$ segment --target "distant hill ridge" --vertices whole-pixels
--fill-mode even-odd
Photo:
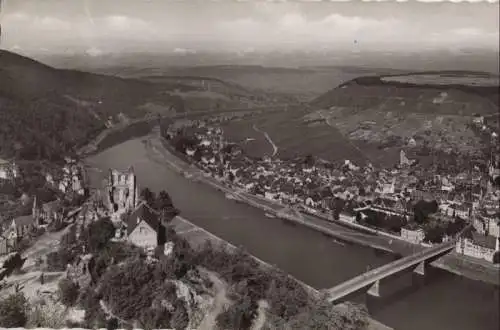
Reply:
[[[483,103],[478,112],[482,112],[493,113],[498,111],[499,97],[499,86],[493,82],[498,82],[498,76],[483,72],[455,71],[426,71],[412,73],[371,76],[362,76],[343,83],[331,90],[311,101],[311,105],[318,107],[344,106],[357,105],[356,98],[361,98],[369,96],[374,102],[377,98],[381,101],[388,97],[396,97],[402,99],[417,99],[421,102],[432,101],[435,95],[444,92],[455,93],[457,97],[456,103],[472,103],[476,102]],[[493,81],[484,86],[478,85],[473,86],[462,83],[458,80],[466,78],[490,79]],[[416,83],[403,80],[413,77],[418,78],[425,76],[436,76],[436,83]],[[438,80],[446,78],[450,81],[452,77],[457,77],[457,82],[441,82]],[[351,96],[352,105],[346,102],[345,98]],[[411,104],[408,104],[406,108],[411,112]],[[487,102],[479,102],[481,98],[487,99]],[[401,78],[400,81],[395,81],[395,78]],[[436,108],[440,107],[436,104]]]

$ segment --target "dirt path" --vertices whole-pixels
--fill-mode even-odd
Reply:
[[[225,283],[221,280],[214,274],[210,272],[207,272],[208,277],[212,282],[214,286],[214,289],[216,292],[212,306],[203,319],[198,328],[198,330],[211,330],[216,328],[216,317],[224,310],[225,306],[229,306],[230,302],[226,295],[227,291],[227,287]]]
[[[278,148],[271,138],[270,137],[267,132],[262,131],[257,127],[254,125],[253,124],[253,129],[257,132],[258,132],[264,135],[266,139],[271,145],[273,149],[273,153],[272,156],[274,157],[278,152]]]
[[[258,303],[257,316],[254,320],[252,325],[251,330],[259,330],[263,328],[265,324],[266,320],[266,312],[269,307],[269,304],[264,300],[260,300]]]

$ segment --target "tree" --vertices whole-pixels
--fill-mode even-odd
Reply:
[[[366,329],[368,325],[368,313],[366,308],[356,305],[348,303],[335,307],[324,298],[321,298],[309,307],[302,310],[296,317],[292,318],[288,324],[289,328],[294,329],[306,329],[329,330],[359,330]]]
[[[271,312],[275,315],[285,320],[287,320],[298,314],[300,310],[309,304],[309,295],[305,288],[292,279],[287,274],[281,273],[276,273],[273,277],[266,295],[266,299],[269,303]]]
[[[309,154],[305,157],[304,162],[304,164],[309,167],[310,167],[314,166],[315,162],[315,160],[313,156],[311,155],[313,154]]]
[[[393,232],[400,232],[402,227],[405,225],[405,222],[402,217],[394,215],[390,215],[386,220],[386,224],[387,228],[388,229]]]
[[[154,209],[160,212],[161,221],[165,223],[169,222],[176,216],[180,213],[179,210],[174,207],[172,200],[170,196],[166,191],[162,190],[158,195],[155,201]]]
[[[69,248],[74,244],[77,242],[76,231],[76,225],[72,224],[70,228],[68,228],[68,232],[63,235],[60,241],[60,244],[61,248]]]
[[[500,251],[496,251],[493,256],[493,263],[495,264],[499,264],[500,262]]]
[[[59,290],[59,295],[62,303],[67,306],[74,306],[76,302],[79,295],[79,286],[70,280],[66,279],[61,279],[58,284]]]
[[[145,189],[142,189],[140,194],[140,198],[145,201],[148,205],[153,206],[155,202],[156,198],[154,193],[148,188],[143,188]]]
[[[202,159],[202,153],[200,149],[198,148],[197,147],[193,156],[193,158],[196,162],[200,162]]]
[[[174,303],[174,307],[175,309],[173,313],[170,321],[170,325],[173,329],[178,330],[182,330],[186,329],[189,324],[189,316],[186,307],[185,302],[181,299],[177,299]]]
[[[22,292],[17,292],[10,295],[6,298],[0,301],[0,324],[2,327],[9,328],[23,327],[26,325],[27,321],[28,301]]]
[[[99,251],[103,249],[108,243],[110,239],[114,237],[116,232],[115,228],[113,224],[109,218],[101,218],[87,227],[82,236],[87,249],[89,252],[94,253]]]
[[[72,263],[75,258],[75,252],[69,249],[62,248],[57,251],[51,252],[47,255],[47,269],[50,271],[66,271],[67,265]]]
[[[426,226],[424,229],[425,234],[424,241],[430,242],[433,243],[442,243],[443,238],[445,233],[445,231],[442,227],[438,226]]]

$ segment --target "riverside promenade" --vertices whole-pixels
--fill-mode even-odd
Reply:
[[[147,139],[147,146],[168,166],[194,181],[200,181],[213,187],[218,190],[223,192],[230,198],[263,210],[278,218],[318,231],[333,238],[346,243],[359,245],[403,256],[407,256],[422,251],[428,247],[407,242],[394,235],[377,233],[375,230],[345,221],[331,221],[319,216],[314,216],[301,212],[299,216],[280,216],[288,207],[280,203],[228,187],[202,171],[194,165],[190,164],[176,156],[168,142],[164,140],[156,129]],[[492,284],[496,286],[500,286],[499,268],[484,261],[468,258],[458,254],[454,251],[434,261],[431,265],[458,275]]]

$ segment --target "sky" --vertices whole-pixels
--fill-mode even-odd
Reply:
[[[414,51],[431,50],[454,50],[464,48],[482,48],[499,51],[499,1],[467,3],[402,1],[398,2],[380,2],[344,1],[318,2],[314,1],[269,3],[265,1],[155,0],[3,0],[0,16],[2,27],[1,48],[59,53],[64,52],[85,52],[96,55],[105,52],[122,52],[134,50],[166,51],[171,52],[214,50],[258,51],[281,50],[319,50],[323,49],[349,51],[366,50]]]

